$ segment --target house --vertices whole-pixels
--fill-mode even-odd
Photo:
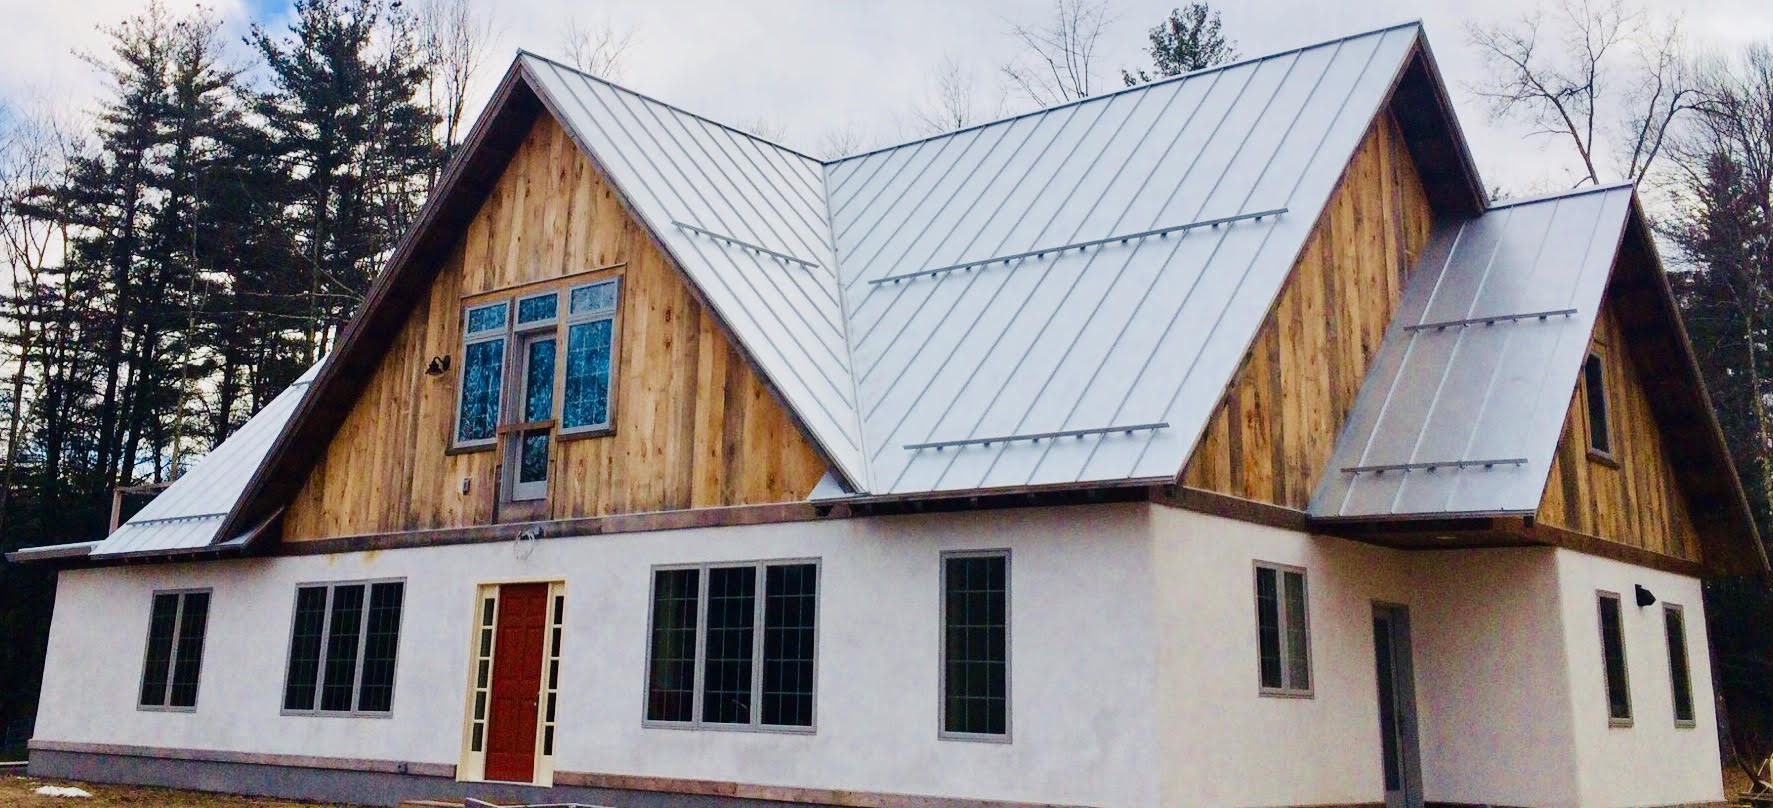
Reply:
[[[104,540],[21,551],[12,560],[62,565],[31,767],[33,774],[369,803],[453,796],[634,806],[1666,806],[1711,803],[1723,796],[1701,580],[1768,569],[1630,184],[1492,205],[1473,167],[1420,25],[1406,24],[1178,77],[826,163],[543,59],[522,53],[335,351],[149,506]]]

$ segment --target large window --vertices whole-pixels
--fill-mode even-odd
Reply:
[[[1614,456],[1608,414],[1608,400],[1605,382],[1604,362],[1598,353],[1589,353],[1584,364],[1583,379],[1584,399],[1586,404],[1590,450],[1595,454],[1609,458]]]
[[[1307,696],[1311,694],[1311,677],[1307,583],[1304,569],[1257,562],[1255,569],[1255,585],[1259,659],[1259,691],[1266,695]]]
[[[1683,609],[1680,605],[1664,604],[1665,628],[1670,674],[1674,720],[1678,726],[1694,726],[1695,720]]]
[[[503,447],[506,470],[503,493],[508,502],[545,499],[555,438],[603,434],[612,427],[612,378],[620,279],[610,279],[590,283],[562,284],[495,301],[475,303],[464,308],[462,363],[454,445],[459,450]]]
[[[209,591],[156,592],[153,597],[142,681],[138,705],[146,709],[172,709],[187,710],[195,707],[210,597]]]
[[[666,725],[789,728],[813,727],[815,686],[814,679],[818,567],[813,561],[720,564],[656,569],[654,573],[645,720]]]
[[[953,553],[942,557],[942,676],[943,688],[941,733],[944,737],[1002,740],[1009,738],[1009,555],[1007,551]]]
[[[1630,726],[1632,719],[1626,657],[1623,633],[1620,596],[1614,593],[1602,592],[1598,594],[1599,628],[1602,642],[1604,677],[1610,724],[1617,726]]]
[[[292,713],[350,714],[379,714],[391,712],[396,657],[403,597],[403,582],[395,581],[306,585],[298,587],[282,709]]]

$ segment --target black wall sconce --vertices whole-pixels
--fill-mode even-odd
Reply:
[[[1651,591],[1640,585],[1635,585],[1635,596],[1636,604],[1640,607],[1647,607],[1656,603],[1656,598]]]
[[[426,368],[425,373],[430,376],[436,376],[445,373],[450,367],[450,355],[440,355],[431,358]]]

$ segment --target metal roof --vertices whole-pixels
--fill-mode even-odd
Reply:
[[[133,516],[93,548],[90,556],[97,558],[200,548],[212,544],[225,516],[236,505],[253,471],[259,466],[321,367],[317,363]]]
[[[634,211],[689,277],[833,460],[851,481],[864,478],[850,359],[820,161],[527,53],[518,58],[546,106],[610,179]]]
[[[1442,226],[1434,233],[1411,277],[1308,510],[1316,518],[1471,513],[1529,513],[1537,511],[1614,259],[1630,214],[1633,189],[1627,184],[1496,206],[1478,218]]]
[[[853,351],[872,493],[897,493],[1173,476],[1182,467],[1281,287],[1338,179],[1404,67],[1420,33],[1412,23],[1101,96],[828,164],[824,170]]]

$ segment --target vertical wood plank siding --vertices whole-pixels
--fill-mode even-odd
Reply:
[[[417,304],[285,515],[284,538],[295,541],[379,532],[481,525],[493,522],[500,451],[446,454],[454,428],[463,299],[606,266],[597,276],[622,277],[612,435],[557,442],[552,457],[549,518],[566,518],[803,499],[824,472],[824,464],[710,312],[699,303],[683,277],[620,203],[613,190],[555,121],[545,113],[537,121],[439,272],[428,297]],[[424,375],[433,356],[453,356],[449,373]]]
[[[1613,459],[1595,458],[1589,455],[1589,425],[1585,381],[1579,381],[1573,394],[1556,455],[1536,519],[1545,524],[1686,560],[1699,561],[1698,538],[1686,497],[1678,483],[1642,382],[1613,307],[1604,301],[1592,339],[1602,364]]]
[[[1435,216],[1396,122],[1385,112],[1371,126],[1295,264],[1284,288],[1181,475],[1183,485],[1295,509],[1305,508],[1396,308],[1407,276],[1430,235]]]

